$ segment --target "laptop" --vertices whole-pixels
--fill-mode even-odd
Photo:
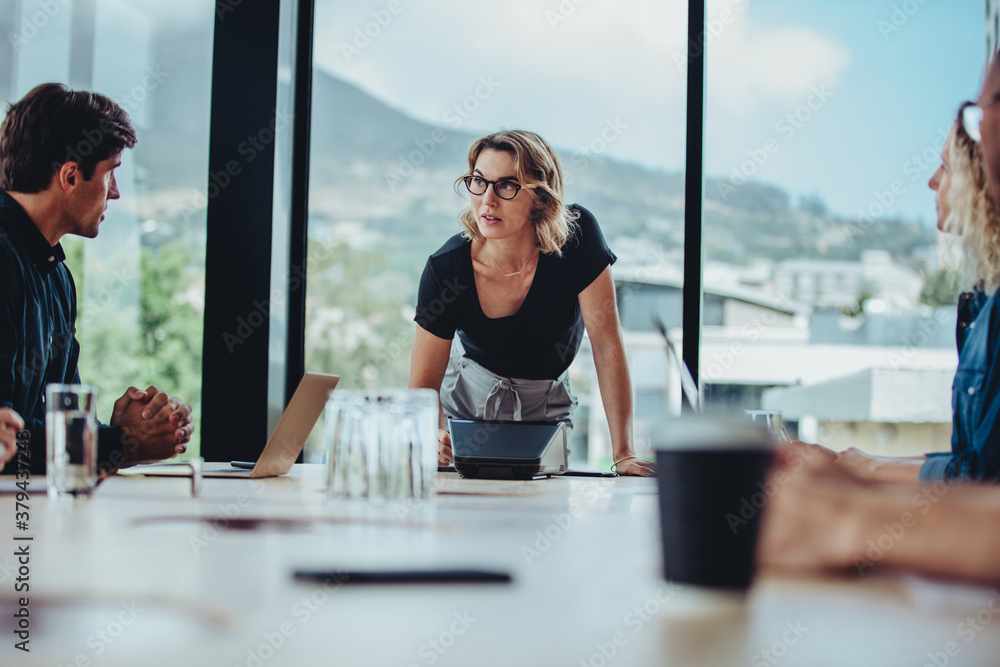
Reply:
[[[339,380],[339,376],[307,372],[303,377],[272,434],[254,465],[244,464],[237,466],[232,463],[204,462],[202,476],[209,477],[264,478],[285,475],[290,471],[326,404],[329,392],[335,388]],[[124,474],[173,476],[190,474],[187,467],[179,464],[150,464],[135,466],[118,471]]]
[[[566,473],[567,468],[567,449],[565,425],[560,422],[530,421],[481,421],[451,418],[449,424],[455,469],[465,478],[514,479],[531,479],[535,477]]]

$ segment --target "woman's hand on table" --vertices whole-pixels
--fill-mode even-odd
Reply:
[[[796,440],[789,443],[781,447],[788,459],[799,459],[806,463],[811,467],[820,468],[836,465],[839,454],[821,445],[808,443]]]
[[[445,466],[453,464],[453,456],[450,435],[446,429],[439,429],[438,434],[438,466]]]
[[[655,476],[656,472],[655,464],[636,457],[632,457],[620,462],[615,466],[615,470],[619,475],[628,476],[634,476],[651,477]]]
[[[831,463],[828,456],[824,461],[816,450],[789,447],[779,452],[770,480],[775,492],[767,501],[760,529],[758,557],[762,565],[783,569],[808,570],[850,567],[859,552],[861,526],[869,512],[878,506],[870,486]]]

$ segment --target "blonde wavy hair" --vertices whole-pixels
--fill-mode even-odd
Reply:
[[[991,194],[981,145],[970,137],[959,120],[954,124],[949,138],[950,144],[947,150],[951,175],[950,186],[945,196],[950,212],[943,224],[945,231],[962,235],[964,253],[967,260],[963,271],[968,279],[988,293],[995,291],[1000,285],[1000,212]]]
[[[523,130],[505,130],[482,137],[473,143],[468,155],[469,174],[473,172],[479,156],[484,150],[495,150],[512,154],[515,167],[515,175],[522,188],[534,200],[536,207],[533,212],[531,220],[541,252],[562,255],[562,248],[572,234],[577,214],[564,205],[563,178],[559,159],[549,144],[536,133]],[[459,221],[463,228],[462,236],[474,241],[485,241],[478,228],[477,216],[470,205],[459,214]],[[464,175],[455,180],[454,189],[461,195],[465,194]]]

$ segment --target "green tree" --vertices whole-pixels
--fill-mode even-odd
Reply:
[[[965,286],[960,271],[952,269],[942,269],[927,277],[919,298],[919,302],[933,307],[954,305],[957,301],[959,295]]]
[[[309,249],[309,281],[307,297],[306,367],[310,370],[341,375],[341,387],[373,389],[406,386],[415,325],[412,320],[417,276],[404,275],[390,268],[383,252],[352,248],[343,243],[323,244],[311,239]]]

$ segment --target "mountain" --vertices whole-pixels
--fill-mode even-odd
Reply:
[[[384,252],[407,265],[406,274],[457,229],[456,215],[464,204],[454,189],[455,179],[467,172],[466,154],[476,135],[457,127],[439,127],[416,119],[318,68],[314,73],[310,181],[310,223],[312,236],[323,240],[351,228],[382,235]],[[795,203],[778,187],[749,180],[734,188],[728,180],[706,179],[705,232],[706,257],[740,265],[759,259],[808,258],[857,259],[864,248],[881,248],[902,261],[935,242],[937,233],[905,220],[880,221],[867,226],[829,214],[818,200]],[[193,239],[203,232],[204,215],[191,215],[192,205],[204,190],[211,83],[209,38],[181,26],[157,39],[157,61],[170,62],[170,74],[157,89],[152,127],[141,129],[136,154],[141,190],[146,193],[139,218],[168,222],[160,229],[169,230],[179,225]],[[557,147],[567,179],[567,201],[581,203],[596,214],[608,238],[630,237],[677,255],[683,243],[684,175]]]

